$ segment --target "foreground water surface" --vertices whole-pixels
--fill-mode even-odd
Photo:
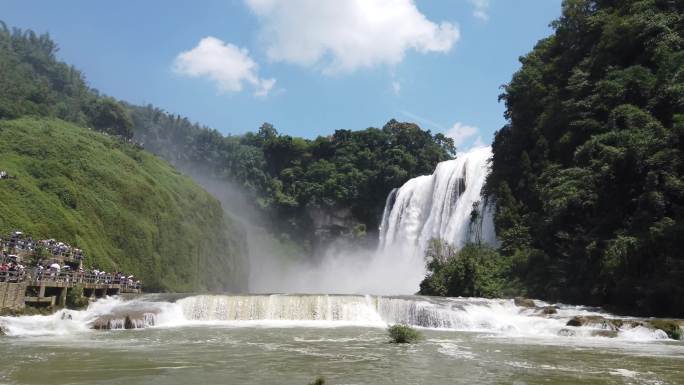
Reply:
[[[244,297],[222,296],[196,296],[171,303],[107,299],[82,312],[63,312],[47,317],[0,318],[9,335],[0,339],[0,384],[306,384],[320,375],[333,384],[684,384],[684,342],[666,339],[660,334],[644,330],[627,330],[612,338],[591,336],[590,329],[577,328],[573,336],[559,336],[558,331],[572,313],[590,314],[591,310],[576,308],[561,309],[555,317],[541,317],[531,310],[518,308],[509,301],[441,300],[418,298],[384,300],[358,296],[260,296]],[[424,341],[411,345],[389,344],[385,327],[393,317],[409,322],[445,325],[450,327],[423,327]],[[98,317],[132,313],[143,308],[148,314],[135,330],[91,330],[87,327]]]

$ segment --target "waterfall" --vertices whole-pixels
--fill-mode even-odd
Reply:
[[[492,154],[490,147],[481,147],[458,155],[455,159],[439,163],[432,175],[421,176],[411,179],[398,189],[393,190],[387,198],[380,229],[380,250],[391,248],[408,249],[421,256],[427,247],[430,239],[437,238],[450,242],[460,249],[466,242],[477,241],[495,245],[496,239],[494,231],[492,205],[487,203],[482,196],[482,189],[489,171],[489,160]],[[477,205],[477,216],[472,216],[474,205]]]
[[[631,340],[651,340],[668,338],[663,331],[649,327],[643,322],[621,322],[620,330],[606,329],[607,325],[602,319],[610,319],[615,317],[598,309],[556,304],[557,313],[550,315],[544,314],[543,309],[550,304],[535,300],[536,307],[519,307],[512,299],[450,298],[415,296],[330,295],[322,294],[259,294],[255,295],[193,295],[175,300],[153,295],[127,300],[120,297],[108,297],[92,303],[85,311],[63,310],[48,316],[0,317],[0,329],[10,336],[55,335],[70,335],[97,331],[133,328],[138,329],[196,326],[229,325],[233,327],[328,327],[349,326],[383,328],[396,323],[434,329],[495,333],[508,336],[553,337],[600,337],[612,332],[613,337]],[[575,315],[598,320],[580,327],[566,325]]]

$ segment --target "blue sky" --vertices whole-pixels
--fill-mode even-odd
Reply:
[[[0,19],[13,26],[49,32],[60,46],[59,57],[85,72],[90,85],[109,95],[134,103],[150,103],[226,133],[237,134],[257,129],[264,120],[273,123],[281,133],[309,137],[331,134],[335,129],[361,129],[372,126],[380,127],[391,118],[419,123],[424,129],[452,134],[461,148],[491,141],[493,132],[504,124],[504,106],[496,100],[502,86],[519,67],[518,57],[531,50],[537,40],[550,34],[549,23],[560,15],[560,0],[234,0],[194,2],[161,0],[108,2],[84,0],[67,1],[0,0]]]

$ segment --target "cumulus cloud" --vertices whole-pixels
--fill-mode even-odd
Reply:
[[[247,50],[225,42],[217,38],[209,36],[200,40],[197,46],[187,51],[182,52],[175,58],[174,71],[185,76],[196,77],[206,77],[215,83],[220,92],[238,92],[243,90],[246,84],[252,87],[256,96],[266,96],[275,84],[276,80],[272,78],[266,79],[258,77],[258,65],[249,55]]]
[[[474,8],[473,12],[473,16],[481,20],[486,21],[489,19],[488,11],[489,9],[489,0],[468,0]]]
[[[445,131],[445,136],[449,137],[453,139],[456,146],[460,146],[467,140],[478,134],[479,128],[472,126],[466,125],[460,122],[455,122],[450,128]],[[483,141],[478,137],[480,143]],[[478,142],[478,140],[475,141]]]
[[[448,52],[459,38],[459,30],[457,26],[448,22],[435,23],[429,20],[417,8],[413,0],[245,0],[247,5],[259,19],[261,25],[260,34],[265,43],[268,57],[272,60],[319,68],[326,73],[350,72],[362,68],[368,68],[381,65],[394,65],[400,63],[409,49],[422,53],[434,52],[443,53]]]

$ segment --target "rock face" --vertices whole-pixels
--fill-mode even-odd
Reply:
[[[514,300],[514,304],[517,306],[521,307],[534,308],[536,307],[534,300],[527,298],[520,297],[516,297]]]

